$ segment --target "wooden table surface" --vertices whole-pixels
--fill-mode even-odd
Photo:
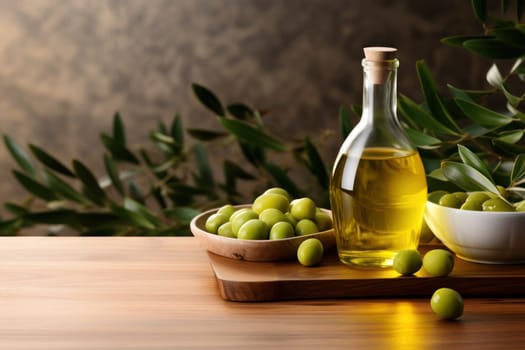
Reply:
[[[194,237],[145,238],[139,237],[84,238],[80,237],[8,237],[0,239],[0,349],[12,350],[23,349],[69,350],[82,349],[222,349],[514,349],[525,349],[525,299],[465,299],[465,315],[458,321],[439,321],[429,308],[429,299],[346,299],[251,303],[226,302],[221,298],[206,254]]]

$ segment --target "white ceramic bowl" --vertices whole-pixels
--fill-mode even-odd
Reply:
[[[490,212],[463,210],[441,206],[427,200],[425,215],[426,223],[437,238],[460,258],[473,262],[497,264],[520,263],[525,263],[525,212]]]
[[[204,228],[206,219],[219,209],[212,209],[197,216],[191,221],[190,226],[191,231],[205,249],[213,253],[230,258],[239,260],[256,261],[274,261],[296,259],[297,248],[301,242],[308,238],[317,238],[322,241],[325,251],[335,245],[335,238],[333,229],[307,235],[275,240],[243,240],[221,236],[207,232]],[[251,207],[249,205],[240,205],[235,208]],[[331,210],[322,209],[330,215],[331,215]]]

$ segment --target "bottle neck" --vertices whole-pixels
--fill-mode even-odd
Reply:
[[[363,92],[363,108],[362,121],[369,123],[381,122],[381,121],[398,123],[396,114],[397,102],[397,68],[399,64],[397,60],[385,61],[370,61],[365,59],[363,62],[364,81]]]

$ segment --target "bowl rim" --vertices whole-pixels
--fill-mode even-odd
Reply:
[[[426,205],[432,207],[432,206],[440,208],[442,208],[445,210],[449,210],[453,212],[470,213],[477,213],[475,214],[464,214],[467,215],[478,215],[482,213],[484,213],[482,214],[506,216],[504,215],[511,216],[516,216],[525,215],[525,211],[485,211],[471,210],[467,210],[456,208],[444,206],[429,200],[428,199]]]
[[[327,234],[334,231],[333,227],[327,230],[317,232],[305,235],[297,235],[293,237],[284,238],[272,240],[267,239],[261,240],[244,240],[236,238],[221,236],[217,234],[210,233],[203,228],[198,226],[196,222],[204,217],[209,216],[213,214],[218,211],[222,207],[217,207],[205,211],[199,214],[193,218],[190,222],[190,230],[195,237],[194,229],[197,229],[204,233],[213,237],[227,241],[234,242],[241,242],[246,245],[246,242],[250,242],[250,244],[261,244],[259,245],[268,244],[272,244],[269,242],[284,242],[307,238],[312,236]],[[253,204],[239,204],[232,206],[237,209],[247,208],[251,208]],[[332,219],[332,214],[331,209],[319,208],[324,212],[330,215]]]

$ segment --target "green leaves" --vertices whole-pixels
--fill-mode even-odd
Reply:
[[[519,154],[516,158],[513,166],[510,178],[512,183],[518,182],[525,178],[525,154]]]
[[[410,120],[412,125],[417,125],[422,128],[431,130],[437,133],[457,135],[458,133],[445,125],[438,120],[432,115],[425,110],[405,95],[401,95],[398,100],[398,106],[401,113],[407,120]]]
[[[419,81],[429,109],[438,121],[455,132],[460,132],[461,130],[447,110],[438,92],[429,70],[426,64],[423,60],[419,60],[416,64]]]
[[[486,0],[471,0],[472,7],[475,15],[478,20],[483,23],[485,23],[487,19],[487,5]]]
[[[495,59],[507,59],[518,58],[524,54],[524,50],[510,45],[498,39],[485,38],[481,39],[476,39],[468,40],[463,43],[463,47],[472,52],[480,56]]]
[[[225,115],[223,106],[219,99],[215,95],[215,94],[205,87],[195,83],[192,86],[193,91],[198,100],[211,111],[218,116],[223,116]]]
[[[466,147],[460,144],[458,146],[458,152],[461,159],[464,164],[469,166],[477,170],[492,182],[494,182],[493,178],[488,167],[475,153],[471,151]]]
[[[249,144],[260,147],[272,149],[278,151],[286,151],[286,146],[276,139],[270,136],[269,136],[259,129],[252,126],[244,122],[232,119],[220,118],[221,124],[232,134],[237,138]]]
[[[442,172],[447,179],[466,191],[489,191],[493,193],[499,193],[497,187],[481,173],[474,168],[464,164],[450,161],[444,161],[441,166]]]
[[[11,155],[19,165],[23,171],[27,173],[32,176],[34,176],[36,172],[35,168],[31,160],[26,152],[8,135],[4,135],[4,142],[7,148]]]
[[[58,196],[51,189],[37,181],[31,177],[23,173],[13,169],[13,174],[21,185],[30,193],[37,197],[42,199],[46,201],[52,201],[58,199]]]
[[[304,194],[294,180],[295,173],[282,166],[283,152],[291,151],[294,157],[287,157],[305,166],[299,176],[310,175],[313,181],[312,187],[320,187],[321,203],[327,204],[327,191],[329,176],[319,149],[311,138],[285,140],[287,144],[271,134],[264,124],[263,118],[264,112],[254,109],[243,103],[223,103],[210,89],[195,83],[192,88],[197,100],[211,112],[220,130],[194,128],[185,130],[182,117],[176,113],[168,125],[160,121],[155,129],[149,132],[150,146],[128,145],[124,120],[118,112],[113,115],[111,132],[99,135],[105,151],[101,158],[100,170],[92,170],[81,160],[75,159],[68,165],[37,145],[29,145],[30,154],[8,137],[4,137],[5,144],[21,169],[13,171],[14,176],[32,197],[20,204],[10,203],[5,206],[13,218],[0,221],[0,234],[12,234],[24,227],[38,224],[53,225],[53,235],[66,225],[82,235],[189,235],[188,222],[201,211],[229,202],[233,203],[249,201],[254,188],[281,186],[297,197]],[[224,181],[215,176],[215,165],[223,163]],[[185,141],[186,132],[196,141],[188,145]],[[243,181],[243,192],[237,189],[239,179]],[[221,154],[209,150],[214,146],[219,148]],[[346,125],[349,132],[351,123],[347,117]]]
[[[476,154],[463,145],[458,145],[458,153],[462,163],[446,160],[441,163],[441,172],[446,179],[466,191],[489,191],[500,195],[490,171],[486,163],[481,160]]]
[[[509,116],[489,110],[489,109],[474,103],[465,100],[455,99],[456,103],[466,116],[470,119],[474,121],[484,127],[489,128],[496,128],[504,126],[512,122],[513,118]]]

